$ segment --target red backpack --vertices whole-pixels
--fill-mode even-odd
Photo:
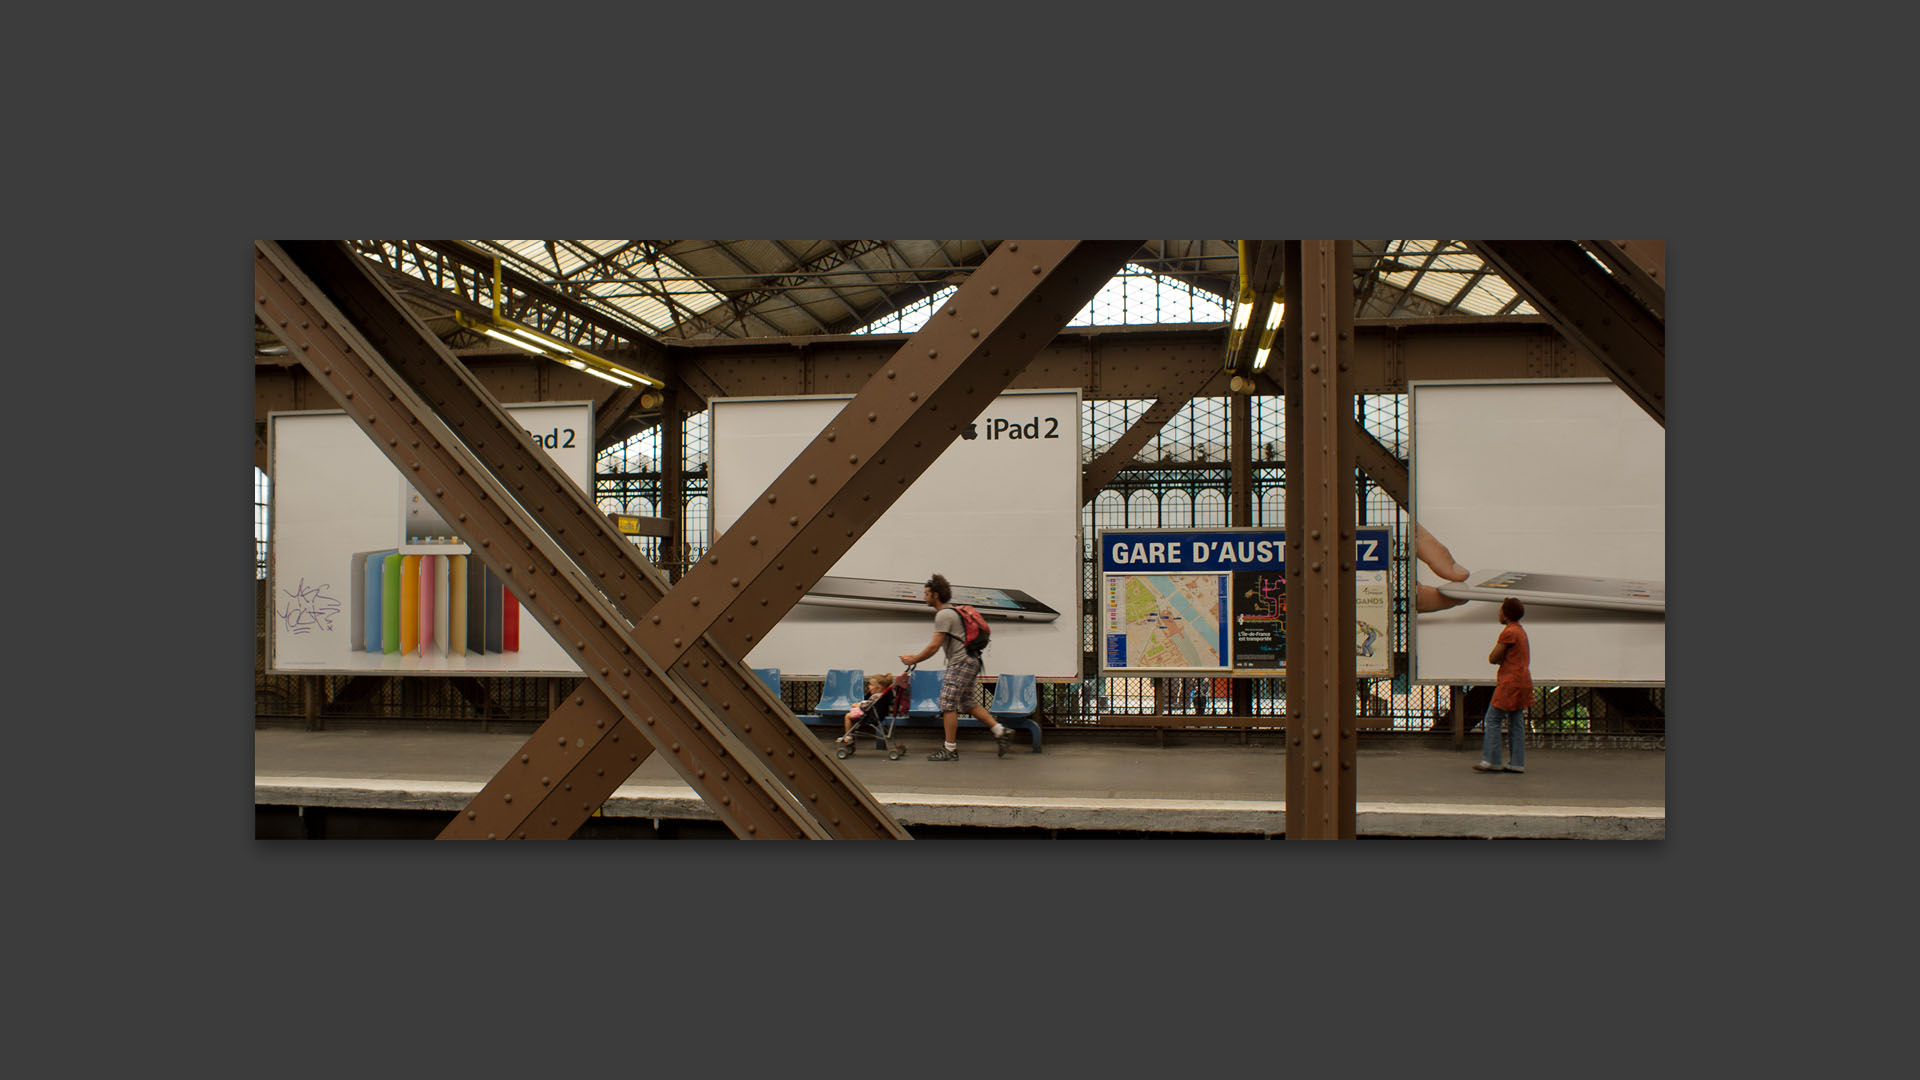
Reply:
[[[967,654],[977,658],[988,645],[991,634],[990,628],[983,617],[973,607],[966,605],[951,605],[961,619],[963,627],[963,641]]]

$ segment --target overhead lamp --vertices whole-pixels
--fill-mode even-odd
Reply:
[[[1276,297],[1270,306],[1262,333],[1261,342],[1252,363],[1252,370],[1256,372],[1262,370],[1268,358],[1281,323],[1284,310],[1284,302]]]
[[[664,388],[665,382],[614,363],[569,343],[539,332],[501,314],[501,263],[497,257],[494,261],[493,306],[486,320],[471,317],[457,310],[453,313],[456,323],[465,328],[479,332],[534,355],[564,363],[575,369],[627,388],[636,384]]]
[[[636,372],[565,342],[539,333],[503,316],[495,315],[490,322],[477,319],[456,311],[454,315],[457,324],[534,355],[563,363],[570,367],[629,387],[633,385],[664,386],[662,381]]]

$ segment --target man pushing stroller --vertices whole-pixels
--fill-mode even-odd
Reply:
[[[936,572],[924,585],[923,597],[926,604],[935,609],[933,636],[926,647],[916,654],[900,654],[902,664],[913,666],[944,651],[946,665],[939,701],[943,724],[944,746],[927,757],[931,761],[956,761],[958,757],[957,733],[959,711],[963,708],[993,732],[999,755],[1004,757],[1008,749],[1010,732],[979,703],[973,689],[983,666],[978,642],[985,635],[984,624],[976,613],[968,612],[971,618],[963,619],[962,612],[951,605],[952,591],[948,580]]]

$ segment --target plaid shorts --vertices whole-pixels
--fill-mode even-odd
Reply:
[[[983,666],[982,658],[964,655],[945,669],[938,706],[942,712],[952,711],[961,714],[967,714],[974,704],[974,686]]]

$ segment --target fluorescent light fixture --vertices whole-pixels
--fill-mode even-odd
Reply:
[[[1284,303],[1276,298],[1270,306],[1265,325],[1269,332],[1280,325],[1284,308]]]
[[[483,333],[521,349],[542,356],[549,356],[542,349],[535,345],[522,340],[499,332],[490,328],[482,328]]]
[[[1244,300],[1236,304],[1233,327],[1235,331],[1243,331],[1247,326],[1250,316],[1250,304]]]
[[[586,351],[522,326],[496,314],[491,325],[469,317],[456,310],[454,317],[459,324],[534,355],[564,363],[575,369],[604,378],[624,387],[632,387],[635,383],[664,387],[663,381],[629,370]],[[578,357],[605,370],[596,370]]]
[[[1252,363],[1252,370],[1256,372],[1262,370],[1268,358],[1271,347],[1270,342],[1267,344],[1263,344],[1256,353]]]
[[[632,384],[614,376],[582,365],[580,369],[593,376],[626,388],[631,388]]]

